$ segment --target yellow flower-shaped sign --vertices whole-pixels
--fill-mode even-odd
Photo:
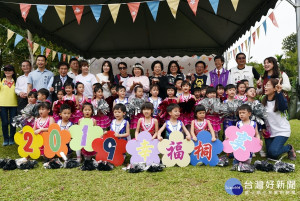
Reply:
[[[40,152],[39,148],[43,145],[43,138],[42,136],[38,134],[34,134],[34,132],[33,128],[29,126],[25,126],[23,129],[23,133],[21,133],[17,132],[14,137],[15,142],[19,145],[18,150],[19,155],[22,157],[26,157],[30,156],[33,159],[38,159],[40,156]]]
[[[75,151],[79,150],[83,148],[87,151],[91,152],[94,151],[92,147],[92,143],[94,139],[99,138],[103,135],[103,131],[101,127],[97,126],[93,126],[93,120],[91,119],[85,119],[81,120],[80,125],[75,125],[71,126],[69,130],[72,138],[69,145],[71,149]]]
[[[190,157],[189,153],[191,153],[194,149],[194,144],[192,141],[188,141],[184,139],[183,135],[184,134],[179,131],[175,131],[170,134],[170,135],[169,139],[165,139],[158,143],[158,150],[163,154],[162,163],[167,167],[171,167],[176,165],[176,164],[181,167],[184,167],[190,164]]]

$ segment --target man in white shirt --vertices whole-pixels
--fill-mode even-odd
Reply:
[[[246,65],[246,55],[243,53],[238,53],[236,56],[237,67],[231,68],[230,71],[230,83],[236,85],[238,81],[244,80],[248,80],[249,86],[249,87],[253,87],[254,85],[254,81],[253,83],[254,77],[257,81],[258,80],[260,79],[260,75],[256,70],[254,67]]]
[[[21,63],[21,68],[24,74],[18,77],[17,81],[16,82],[15,93],[17,94],[18,98],[18,106],[17,110],[20,115],[20,111],[26,106],[28,102],[27,95],[27,90],[28,76],[32,69],[32,66],[30,61],[26,60]]]
[[[85,95],[88,99],[92,99],[93,97],[93,84],[97,83],[96,76],[90,73],[89,72],[89,66],[88,62],[83,60],[80,64],[82,70],[82,74],[76,76],[74,84],[75,83],[80,82],[84,84],[84,97]]]
[[[68,76],[74,80],[75,79],[78,74],[79,76],[79,61],[75,58],[71,58],[69,62],[70,70],[68,73]]]

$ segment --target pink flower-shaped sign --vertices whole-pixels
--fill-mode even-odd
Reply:
[[[146,131],[142,131],[144,132],[139,133],[137,139],[138,140],[131,140],[127,143],[126,147],[126,151],[132,156],[129,163],[134,164],[132,163],[146,162],[147,165],[152,165],[152,163],[160,164],[158,163],[160,163],[159,152],[157,147],[158,141],[157,139],[152,139],[152,135],[148,132]]]
[[[225,130],[225,134],[227,139],[223,142],[224,147],[223,151],[226,153],[232,153],[232,151],[234,156],[237,160],[241,161],[245,161],[248,160],[250,156],[250,152],[256,152],[260,151],[262,147],[260,143],[260,139],[254,137],[255,133],[255,129],[252,126],[248,125],[244,125],[239,130],[239,128],[235,126],[231,126],[229,127]]]

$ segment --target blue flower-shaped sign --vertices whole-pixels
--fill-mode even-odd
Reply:
[[[206,165],[208,164],[211,166],[215,166],[217,165],[219,161],[218,154],[220,154],[221,153],[223,149],[223,145],[221,141],[217,139],[215,142],[211,142],[212,136],[208,131],[202,131],[198,133],[196,142],[194,142],[195,145],[194,150],[191,154],[191,163],[194,167],[195,166],[200,162],[201,162]]]

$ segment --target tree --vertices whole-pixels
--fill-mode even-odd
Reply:
[[[282,49],[287,52],[296,52],[297,50],[297,38],[296,33],[292,33],[292,34],[283,39],[282,45]]]

